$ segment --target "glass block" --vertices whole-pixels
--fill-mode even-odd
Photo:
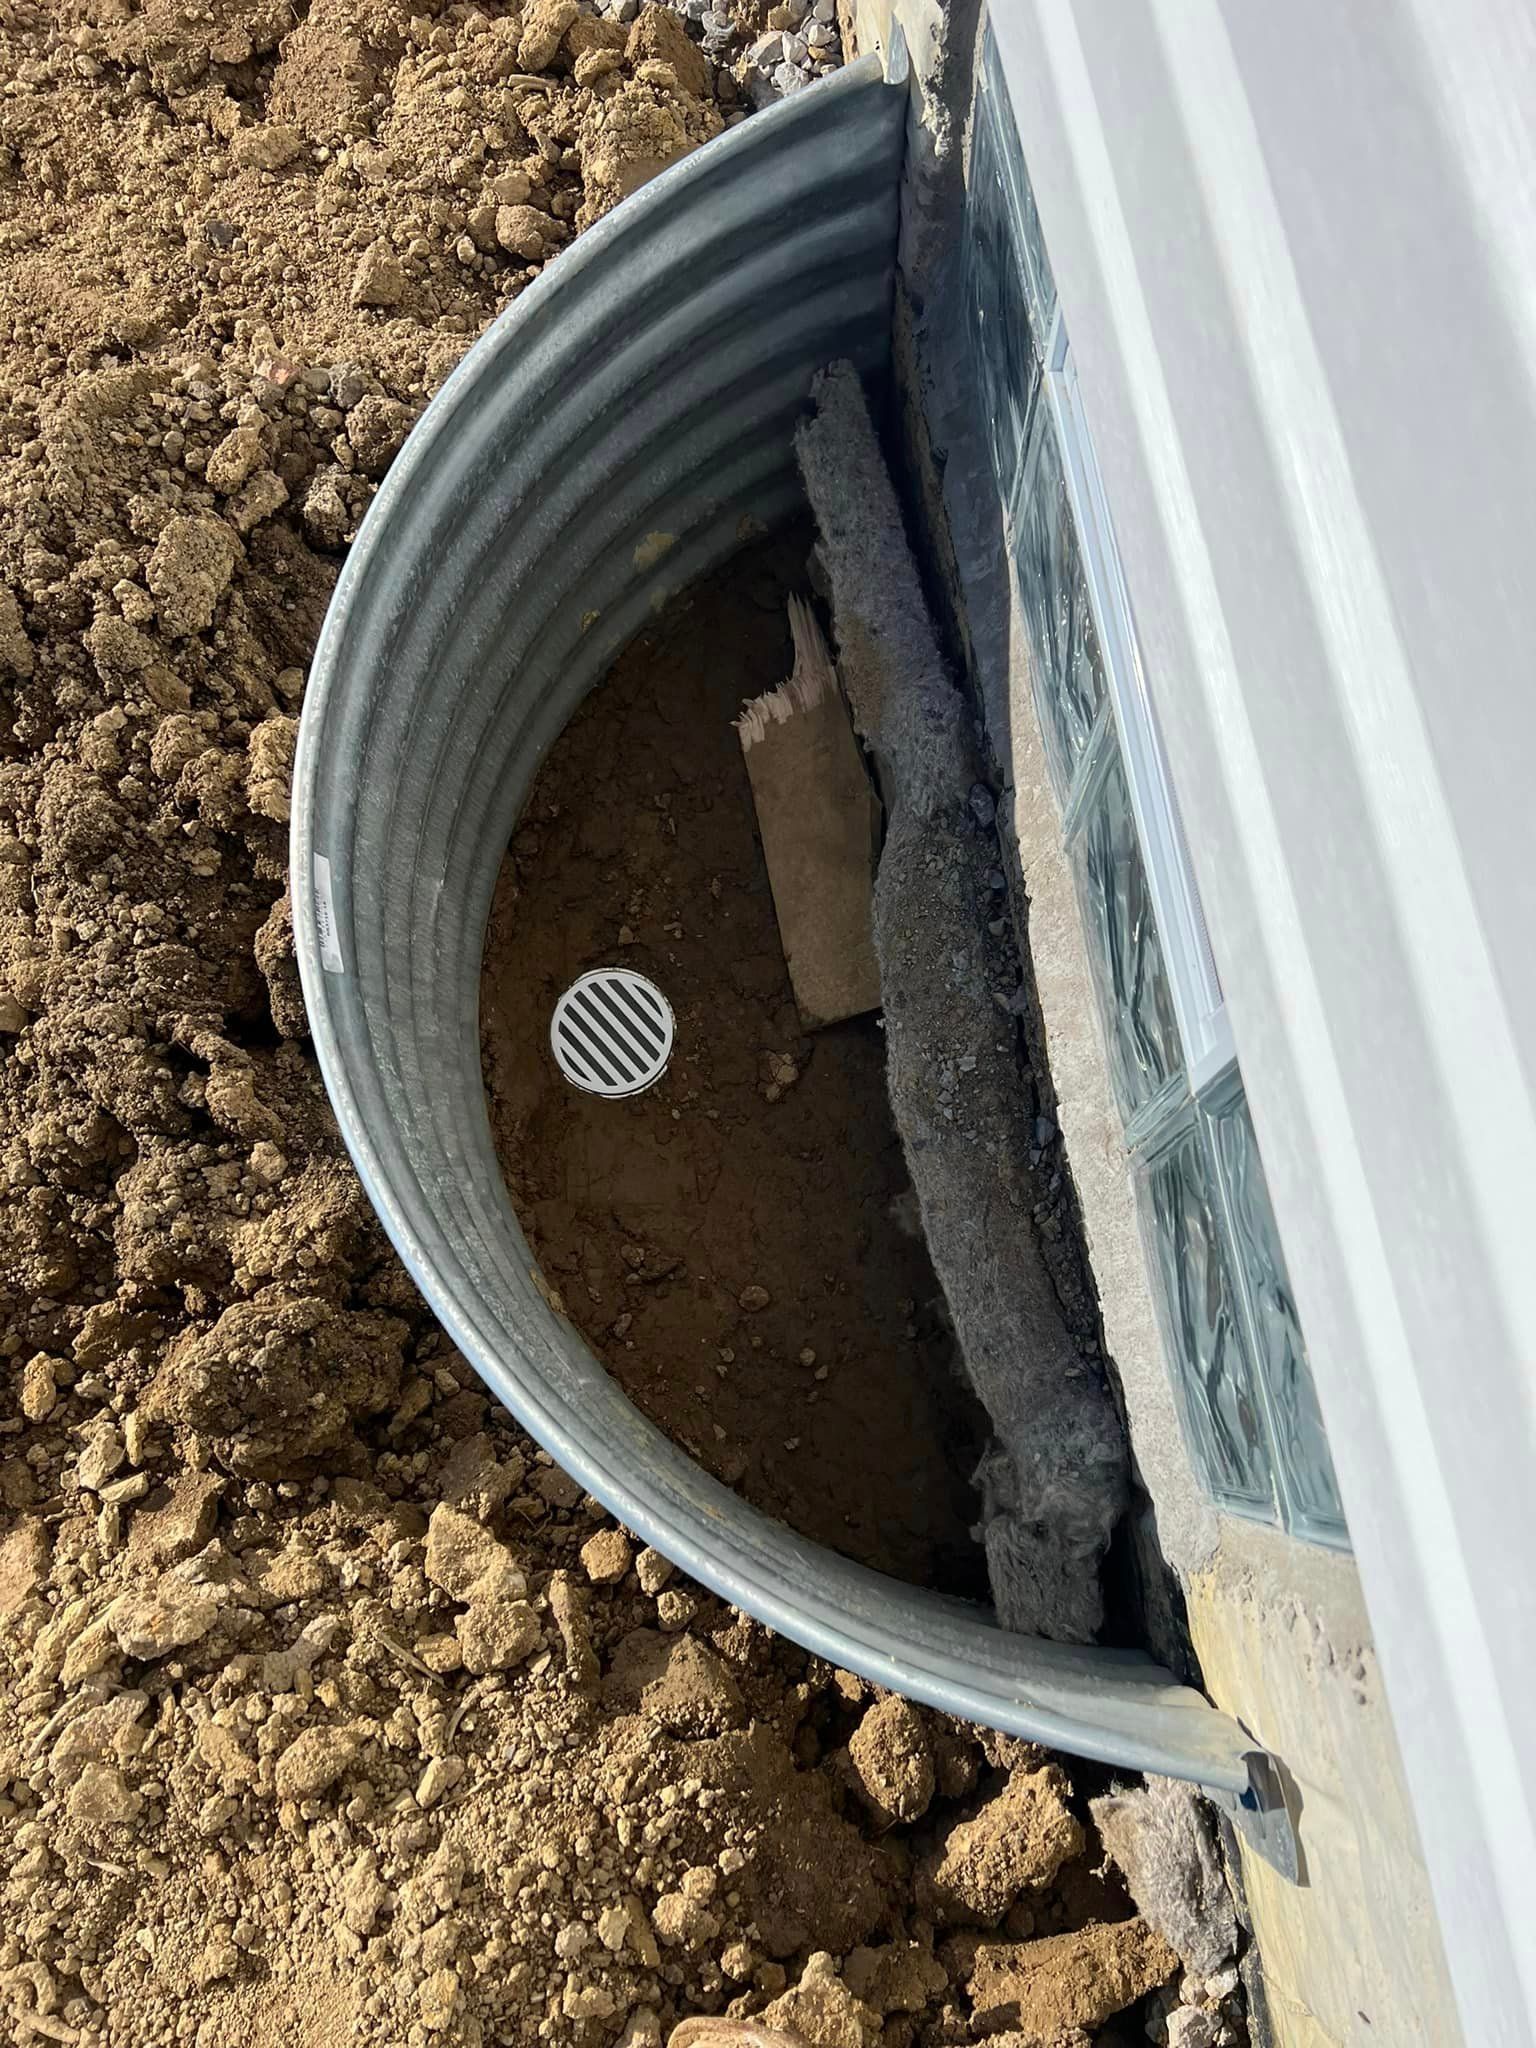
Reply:
[[[1292,1530],[1318,1541],[1346,1543],[1346,1525],[1313,1380],[1248,1106],[1236,1076],[1209,1100],[1207,1122],[1226,1205],[1233,1255],[1265,1391],[1280,1487]]]
[[[1203,1484],[1219,1504],[1249,1517],[1273,1522],[1277,1519],[1272,1458],[1262,1398],[1244,1332],[1238,1294],[1225,1251],[1219,1197],[1199,1127],[1190,1115],[1176,1137],[1144,1165],[1139,1176],[1144,1225],[1157,1278],[1166,1340],[1173,1364],[1176,1394],[1193,1463]]]
[[[1015,565],[1020,597],[1034,659],[1037,701],[1057,797],[1065,807],[1079,763],[1105,693],[1104,664],[1087,587],[1062,461],[1049,406],[1041,403],[1031,420],[1021,496],[1015,514]]]
[[[1112,743],[1085,802],[1082,822],[1069,848],[1109,1049],[1111,1070],[1122,1116],[1127,1122],[1180,1071],[1182,1060],[1175,1013],[1121,760]]]
[[[1017,229],[1016,210],[1003,165],[990,101],[983,95],[977,99],[973,132],[965,243],[962,252],[962,276],[982,396],[988,422],[994,473],[1004,503],[1011,502],[1017,485],[1030,417],[1040,396],[1039,339],[1032,334]]]
[[[983,92],[993,105],[995,133],[1017,220],[1019,251],[1024,271],[1026,298],[1036,345],[1044,348],[1056,302],[1056,291],[1034,195],[1018,133],[1002,63],[989,25],[985,33],[982,76]]]

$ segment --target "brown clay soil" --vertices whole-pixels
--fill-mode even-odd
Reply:
[[[1068,1779],[1042,1754],[904,1706],[778,1640],[636,1547],[486,1399],[383,1243],[341,1149],[305,1034],[284,884],[292,747],[310,654],[341,555],[403,436],[468,341],[580,229],[656,165],[714,132],[740,99],[659,9],[620,32],[560,0],[449,6],[425,0],[0,0],[0,2039],[125,2048],[551,2043],[653,2048],[679,2016],[732,2009],[794,2024],[819,2048],[1084,2041],[1180,1967],[1119,1889]]]
[[[589,1342],[653,1421],[757,1506],[865,1564],[947,1591],[985,1596],[984,1563],[968,1531],[977,1511],[967,1481],[985,1445],[984,1421],[959,1373],[886,1098],[882,1036],[873,1017],[806,1035],[794,1005],[734,718],[745,700],[782,682],[792,663],[784,600],[805,568],[804,536],[760,545],[682,599],[634,643],[567,728],[539,774],[504,869],[488,946],[482,1002],[494,1120],[511,1189],[537,1257]],[[673,1004],[679,1033],[667,1076],[644,1096],[618,1103],[573,1090],[557,1072],[547,1042],[554,1000],[578,972],[616,963],[651,975]]]

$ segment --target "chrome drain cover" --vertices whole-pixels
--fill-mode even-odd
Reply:
[[[551,1049],[562,1074],[582,1091],[613,1098],[632,1096],[652,1086],[665,1072],[674,1041],[675,1025],[672,1009],[661,991],[648,979],[627,969],[592,970],[579,977],[557,1002],[551,1024]]]

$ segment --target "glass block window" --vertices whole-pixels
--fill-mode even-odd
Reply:
[[[1090,939],[1090,957],[1106,1030],[1111,1072],[1121,1113],[1128,1123],[1183,1073],[1183,1062],[1176,1018],[1121,759],[1107,721],[1101,729],[1100,766],[1091,773],[1069,849],[1080,908]]]
[[[1084,574],[1066,481],[1048,405],[1037,405],[1031,422],[1015,522],[1019,588],[1036,666],[1051,682],[1041,699],[1047,754],[1058,797],[1065,804],[1105,697],[1104,665]]]
[[[1338,1541],[1344,1533],[1343,1509],[1246,1098],[1235,1070],[1203,1096],[1201,1108],[1206,1146],[1222,1196],[1227,1229],[1243,1291],[1245,1321],[1263,1395],[1289,1526],[1319,1540]]]
[[[1175,1385],[1186,1436],[1216,1500],[1237,1511],[1270,1519],[1275,1492],[1270,1446],[1226,1235],[1201,1128],[1187,1102],[1139,1169],[1147,1235],[1158,1270],[1165,1336],[1171,1351],[1187,1364]]]
[[[1012,184],[1005,167],[1002,138],[994,116],[997,103],[984,92],[977,102],[970,161],[969,230],[962,252],[962,278],[989,428],[994,476],[1005,499],[1012,493],[1022,460],[1030,419],[1039,397],[1041,335],[1032,327],[1023,272],[1014,257],[1019,231]]]
[[[962,269],[971,336],[998,491],[1010,515],[1015,581],[1027,635],[1034,694],[1087,938],[1113,1084],[1124,1124],[1178,1406],[1192,1461],[1211,1497],[1230,1512],[1274,1523],[1312,1541],[1342,1545],[1348,1538],[1311,1372],[1135,632],[1041,225],[999,60],[988,30],[975,105]]]
[[[1009,93],[994,40],[989,31],[985,37],[979,97],[987,102],[996,127],[1004,175],[1007,182],[1016,226],[1016,241],[1032,329],[1042,345],[1055,310],[1056,290],[1033,192],[1018,142]]]

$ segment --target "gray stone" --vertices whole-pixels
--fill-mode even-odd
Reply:
[[[1218,1859],[1206,1809],[1192,1787],[1169,1779],[1149,1776],[1144,1786],[1106,1795],[1091,1802],[1093,1816],[1111,1860],[1119,1867],[1140,1913],[1201,1979],[1216,1977],[1228,1963],[1237,1945],[1238,1927],[1234,1905]]]

